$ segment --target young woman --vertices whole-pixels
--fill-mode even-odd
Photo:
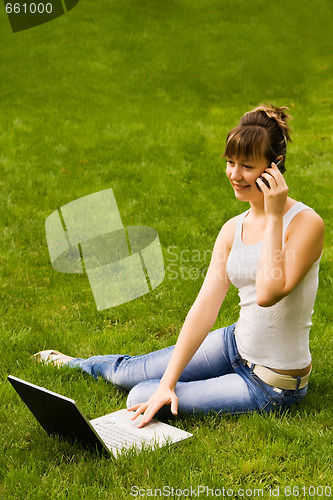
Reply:
[[[144,412],[140,427],[146,424],[164,405],[171,405],[171,412],[204,413],[214,412],[235,414],[281,410],[299,402],[304,398],[311,369],[311,358],[309,348],[309,332],[318,283],[319,263],[323,247],[324,227],[322,219],[309,207],[288,197],[288,187],[278,165],[282,171],[286,158],[287,142],[290,141],[287,108],[261,105],[243,116],[239,125],[228,133],[224,155],[227,160],[226,173],[238,201],[251,203],[249,209],[225,223],[216,239],[210,264],[202,287],[186,318],[175,346],[141,356],[113,355],[92,357],[86,360],[66,356],[56,351],[44,351],[35,355],[37,359],[80,368],[95,377],[101,376],[117,386],[130,391],[127,402],[128,410],[134,410],[133,419]],[[240,315],[236,324],[209,333],[214,324],[231,282],[239,289]]]

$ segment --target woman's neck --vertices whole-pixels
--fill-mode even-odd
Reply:
[[[263,199],[255,202],[250,202],[250,212],[253,217],[257,218],[261,218],[265,216],[264,204],[264,200]]]

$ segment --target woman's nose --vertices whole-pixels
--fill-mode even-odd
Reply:
[[[242,177],[241,171],[236,165],[232,170],[230,177],[231,180],[235,180],[243,178]]]

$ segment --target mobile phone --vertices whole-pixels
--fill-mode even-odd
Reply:
[[[284,162],[281,160],[279,160],[276,164],[276,165],[281,173],[282,173],[283,175],[286,170],[285,165],[284,167]],[[268,188],[270,188],[268,181],[263,177],[261,175],[259,178],[261,179]],[[259,191],[262,192],[261,188],[259,186],[256,181],[256,185]],[[270,166],[269,168],[271,168]]]

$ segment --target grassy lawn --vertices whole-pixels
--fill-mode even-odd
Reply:
[[[151,490],[166,487],[170,497],[186,498],[186,489],[204,487],[201,497],[216,496],[243,497],[289,498],[320,497],[322,487],[332,486],[332,220],[333,46],[332,27],[333,5],[331,0],[228,1],[178,0],[81,1],[70,13],[40,27],[12,34],[3,5],[0,9],[0,205],[1,238],[0,243],[1,300],[0,343],[1,348],[0,379],[1,408],[0,499],[127,499]],[[152,453],[127,453],[116,462],[101,458],[61,440],[48,437],[5,380],[9,373],[73,398],[90,419],[125,406],[126,394],[101,380],[96,381],[78,371],[32,364],[29,356],[44,348],[55,348],[74,356],[114,353],[140,354],[173,344],[202,283],[215,239],[224,221],[249,208],[236,200],[225,176],[221,156],[227,131],[237,124],[241,115],[262,101],[290,106],[294,131],[286,165],[290,196],[313,207],[326,222],[326,236],[311,335],[313,366],[308,395],[300,408],[282,416],[200,417],[176,418],[175,423],[195,436],[180,448],[167,447]],[[112,187],[124,225],[152,226],[158,231],[165,259],[166,276],[162,284],[149,294],[112,309],[97,312],[87,276],[56,273],[50,263],[44,230],[45,218],[56,209],[74,199]],[[216,329],[238,320],[237,291],[231,288],[216,320]]]

